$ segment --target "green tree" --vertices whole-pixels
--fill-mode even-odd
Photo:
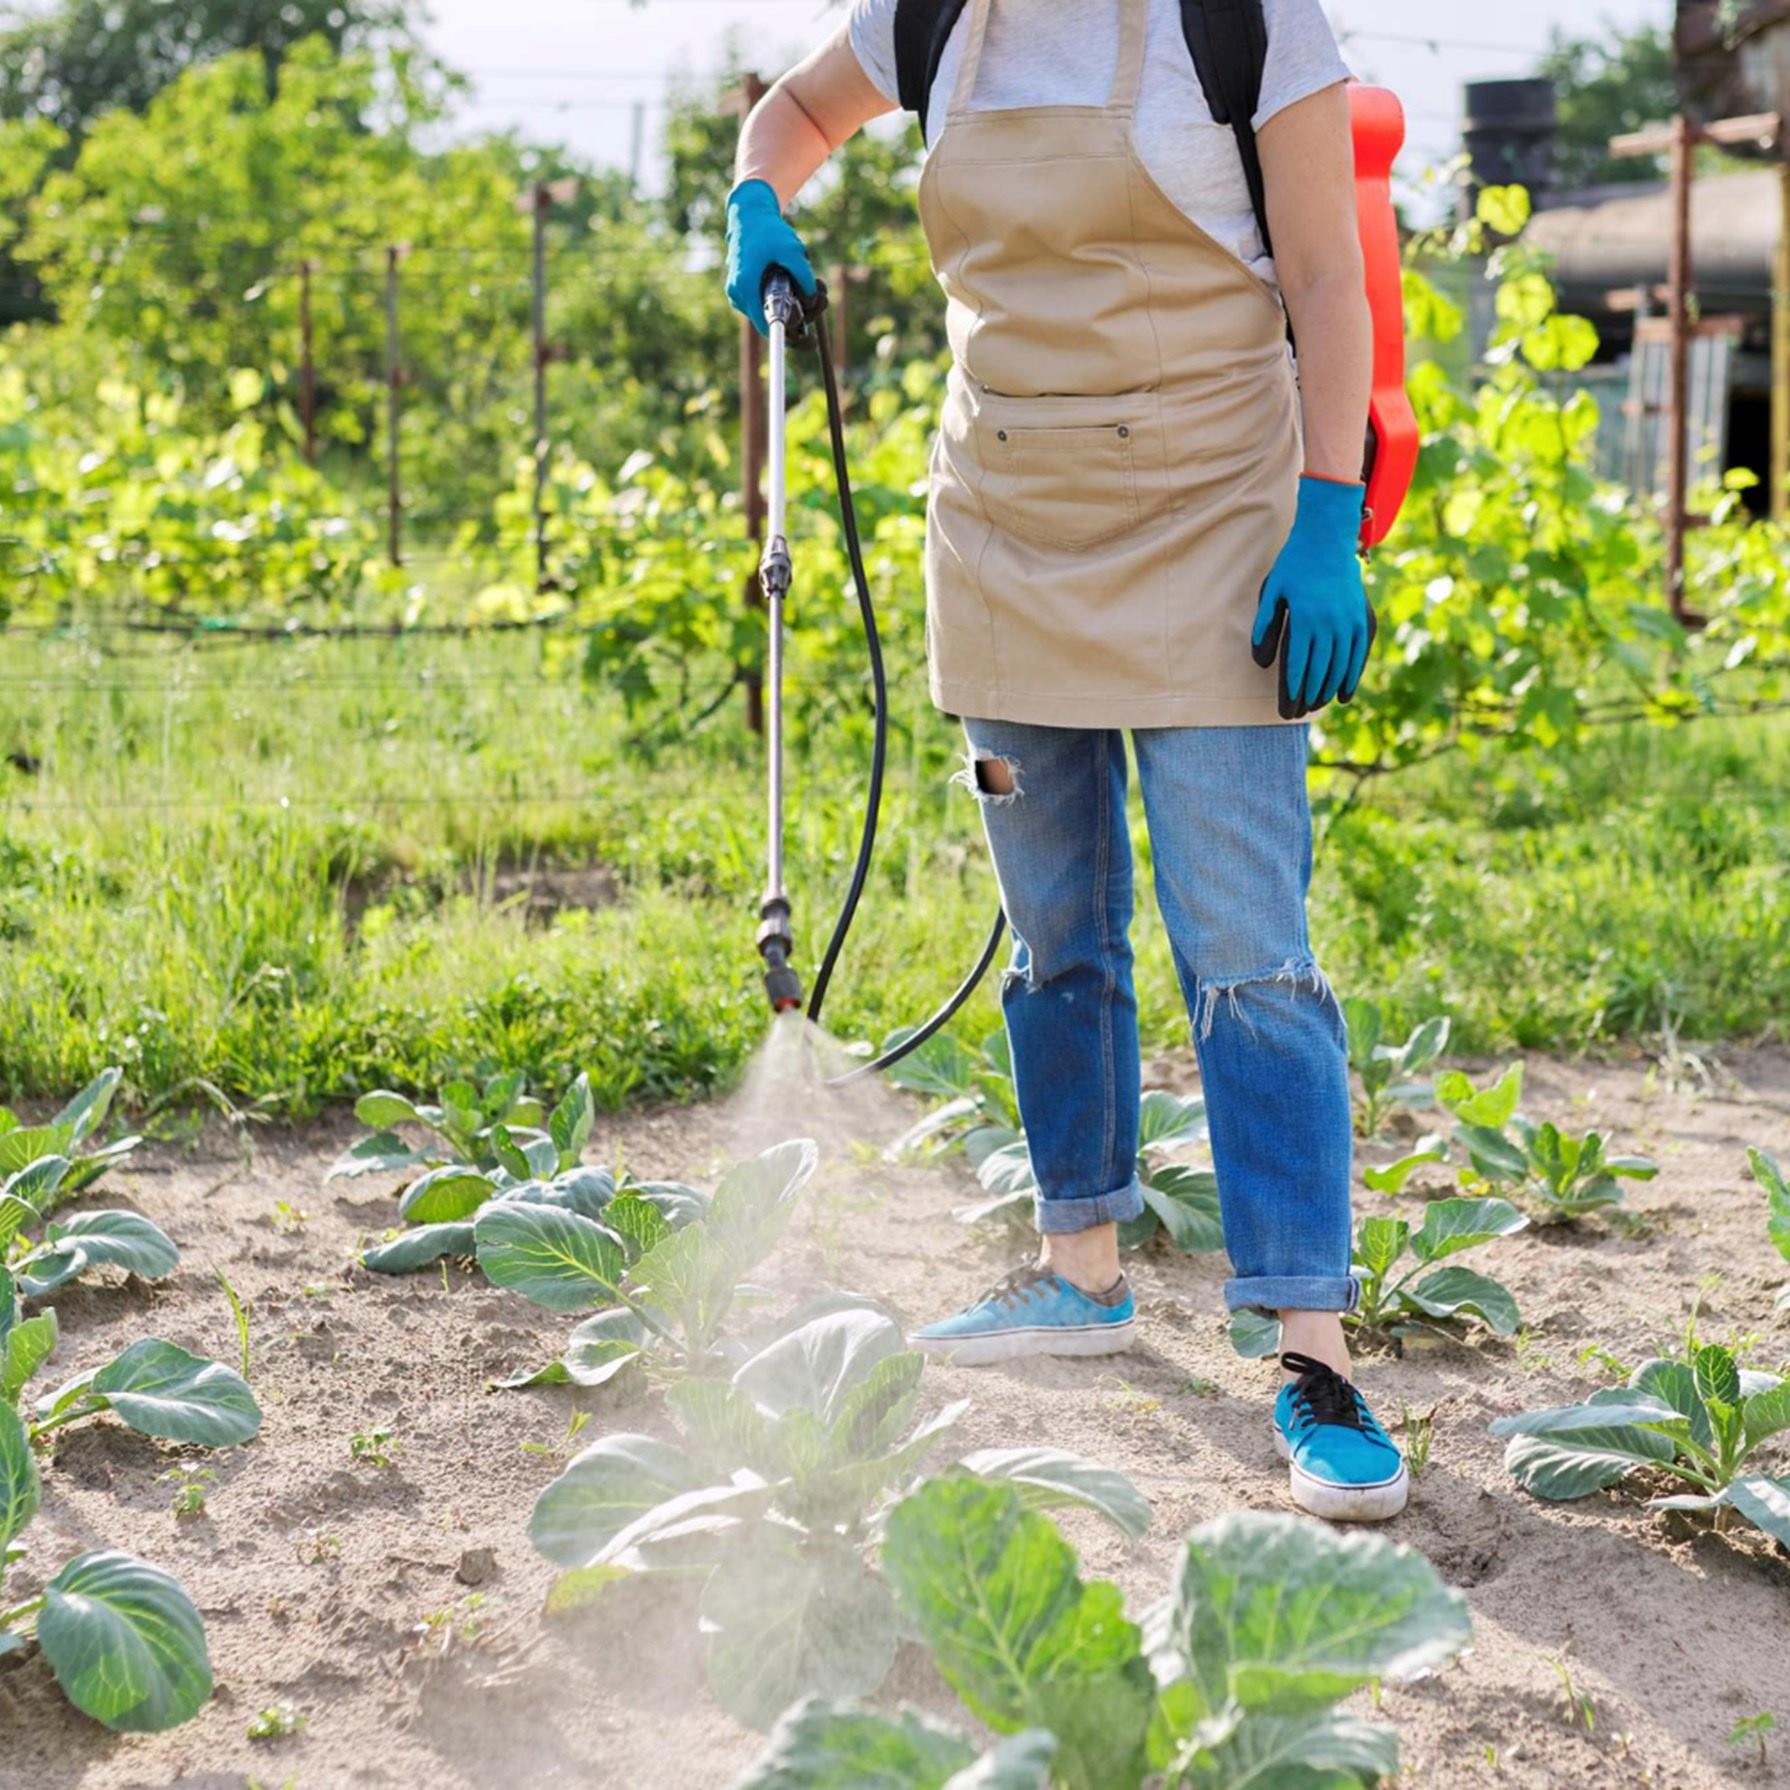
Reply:
[[[280,63],[295,45],[310,36],[323,36],[337,51],[378,42],[409,41],[405,0],[181,0],[61,0],[49,12],[26,12],[0,30],[0,119],[48,119],[77,142],[97,117],[120,107],[139,111],[168,84],[194,65],[240,50],[257,52],[270,87]]]
[[[1671,116],[1678,108],[1670,35],[1667,28],[1648,26],[1627,33],[1608,28],[1593,37],[1571,36],[1559,29],[1535,73],[1555,81],[1559,97],[1559,164],[1562,183],[1568,187],[1658,179],[1658,163],[1647,158],[1616,159],[1608,152],[1610,138]]]

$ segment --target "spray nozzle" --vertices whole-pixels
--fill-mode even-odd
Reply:
[[[766,897],[761,909],[761,922],[757,939],[758,949],[766,965],[764,985],[773,1010],[778,1013],[802,1010],[803,994],[800,979],[790,963],[794,949],[789,902],[783,895],[774,893]]]

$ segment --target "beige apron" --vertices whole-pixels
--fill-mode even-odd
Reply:
[[[968,717],[1087,727],[1279,724],[1274,673],[1255,666],[1249,643],[1261,586],[1292,525],[1301,457],[1296,393],[1282,312],[1273,291],[1165,196],[1137,155],[1132,122],[1145,51],[1147,0],[1119,0],[1123,29],[1108,103],[970,111],[991,0],[973,0],[964,52],[945,122],[919,182],[920,215],[946,303],[954,361],[933,454],[926,554],[931,695],[940,709]]]

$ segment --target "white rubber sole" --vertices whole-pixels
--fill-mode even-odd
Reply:
[[[1396,1476],[1374,1485],[1341,1487],[1316,1479],[1302,1470],[1291,1458],[1290,1446],[1277,1424],[1271,1426],[1276,1452],[1289,1463],[1291,1490],[1295,1504],[1310,1515],[1332,1522],[1370,1523],[1387,1521],[1401,1513],[1407,1506],[1409,1495],[1409,1472],[1402,1459]]]
[[[918,1351],[957,1366],[982,1366],[1019,1358],[1042,1356],[1071,1357],[1094,1357],[1126,1352],[1133,1344],[1136,1331],[1135,1319],[1117,1323],[1080,1327],[1044,1326],[1018,1329],[963,1339],[912,1337],[911,1346]]]

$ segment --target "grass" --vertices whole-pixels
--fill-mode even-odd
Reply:
[[[633,739],[619,703],[560,673],[552,642],[500,637],[489,642],[319,643],[120,659],[74,643],[17,641],[1,677],[0,859],[0,1099],[62,1096],[108,1062],[124,1063],[136,1105],[188,1099],[199,1082],[293,1116],[379,1084],[424,1091],[482,1064],[521,1066],[543,1087],[588,1068],[600,1103],[699,1095],[724,1085],[763,1036],[753,934],[762,878],[762,757],[729,708],[694,738]],[[1533,754],[1461,755],[1369,789],[1352,805],[1322,788],[1313,931],[1335,982],[1387,1000],[1394,1025],[1449,1008],[1459,1049],[1562,1048],[1633,1036],[1707,1039],[1775,1031],[1790,1000],[1790,729],[1758,723],[1612,732],[1563,769]],[[826,1017],[840,1035],[874,1037],[929,1010],[954,983],[984,935],[995,892],[969,799],[945,786],[957,741],[898,667],[900,714],[878,871]],[[811,970],[848,871],[861,795],[864,725],[836,711],[794,754],[789,876],[804,964]],[[1161,927],[1140,888],[1138,985],[1149,1047],[1180,1044],[1187,1032]],[[510,890],[518,871],[606,865],[618,898],[533,921]],[[996,1023],[992,979],[963,1022],[970,1031]]]

